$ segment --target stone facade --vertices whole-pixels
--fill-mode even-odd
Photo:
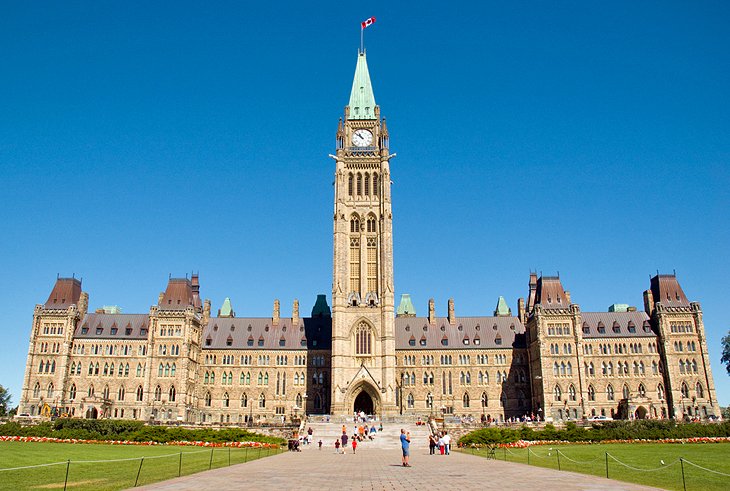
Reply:
[[[279,300],[275,301],[271,317],[237,317],[228,298],[214,317],[209,300],[201,301],[199,278],[172,278],[147,314],[123,314],[111,308],[88,312],[89,297],[75,278],[58,278],[47,301],[35,307],[19,413],[205,423],[244,424],[259,421],[277,422],[307,413],[351,414],[355,409],[387,416],[403,414],[418,416],[454,414],[501,420],[530,414],[555,420],[601,417],[704,417],[720,415],[708,357],[700,304],[688,300],[674,275],[655,275],[644,295],[644,309],[615,305],[606,312],[582,312],[557,277],[530,275],[527,299],[518,299],[515,317],[501,296],[492,316],[457,317],[454,301],[449,299],[446,317],[437,317],[433,300],[429,301],[427,316],[417,317],[409,296],[404,295],[396,314],[393,263],[393,236],[390,168],[389,133],[373,94],[365,54],[359,53],[350,101],[336,132],[333,244],[332,310],[323,295],[318,296],[309,318],[299,316],[299,301],[294,301],[291,318],[281,318]]]

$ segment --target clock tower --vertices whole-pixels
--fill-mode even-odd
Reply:
[[[389,153],[388,131],[373,92],[365,52],[360,51],[358,57],[349,103],[345,108],[344,120],[340,120],[336,136],[336,155],[330,155],[336,162],[334,198],[334,236],[332,334],[332,386],[331,409],[334,414],[351,414],[355,411],[382,415],[396,413],[396,397],[392,223],[389,161],[394,155]]]

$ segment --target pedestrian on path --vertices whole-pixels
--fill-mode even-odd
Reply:
[[[445,443],[443,437],[443,435],[440,435],[438,440],[437,442],[440,452],[441,455],[444,455],[445,447]]]
[[[403,467],[410,467],[409,458],[410,432],[406,433],[405,429],[401,429],[401,433],[400,438],[402,449],[402,463]]]
[[[436,444],[436,440],[434,436],[433,435],[429,435],[429,447],[430,455],[434,455],[435,453]]]
[[[318,442],[319,451],[320,449],[321,451],[323,444],[323,442],[321,438]]]
[[[334,443],[337,455],[338,454],[340,453],[340,440],[338,439],[336,439]]]
[[[343,433],[341,437],[341,441],[343,454],[344,454],[347,446],[348,441],[348,437],[346,433]]]
[[[450,444],[451,438],[449,434],[448,436],[448,432],[444,431],[443,440],[444,442],[445,454],[448,455],[450,454]]]
[[[353,438],[352,440],[352,444],[353,454],[357,453],[356,452],[357,444],[357,440]]]

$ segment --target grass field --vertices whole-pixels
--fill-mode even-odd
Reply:
[[[139,471],[138,485],[146,484],[206,470],[210,467],[214,468],[241,463],[282,452],[276,449],[214,448],[163,446],[117,446],[97,444],[34,443],[16,442],[0,442],[0,490],[41,489],[63,489],[67,468],[66,464],[17,470],[2,471],[1,469],[50,463],[72,461],[68,467],[68,489],[79,490],[114,490],[133,487]],[[134,459],[126,461],[83,463],[79,461],[101,461],[113,459]],[[140,471],[141,457],[145,458]]]
[[[730,444],[725,443],[711,444],[681,444],[636,443],[632,444],[609,444],[542,446],[531,447],[529,451],[529,464],[550,468],[582,473],[606,477],[606,452],[610,455],[608,459],[608,475],[613,479],[673,490],[683,490],[682,469],[680,458],[706,468],[730,475]],[[730,477],[705,471],[684,461],[684,475],[687,490],[730,490]],[[503,449],[495,450],[494,458],[528,464],[528,449]],[[487,449],[467,449],[464,452],[487,457]],[[619,460],[623,465],[612,458]]]

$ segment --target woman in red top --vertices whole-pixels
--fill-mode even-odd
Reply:
[[[353,454],[355,454],[357,446],[357,439],[353,438],[352,440],[352,444]]]

